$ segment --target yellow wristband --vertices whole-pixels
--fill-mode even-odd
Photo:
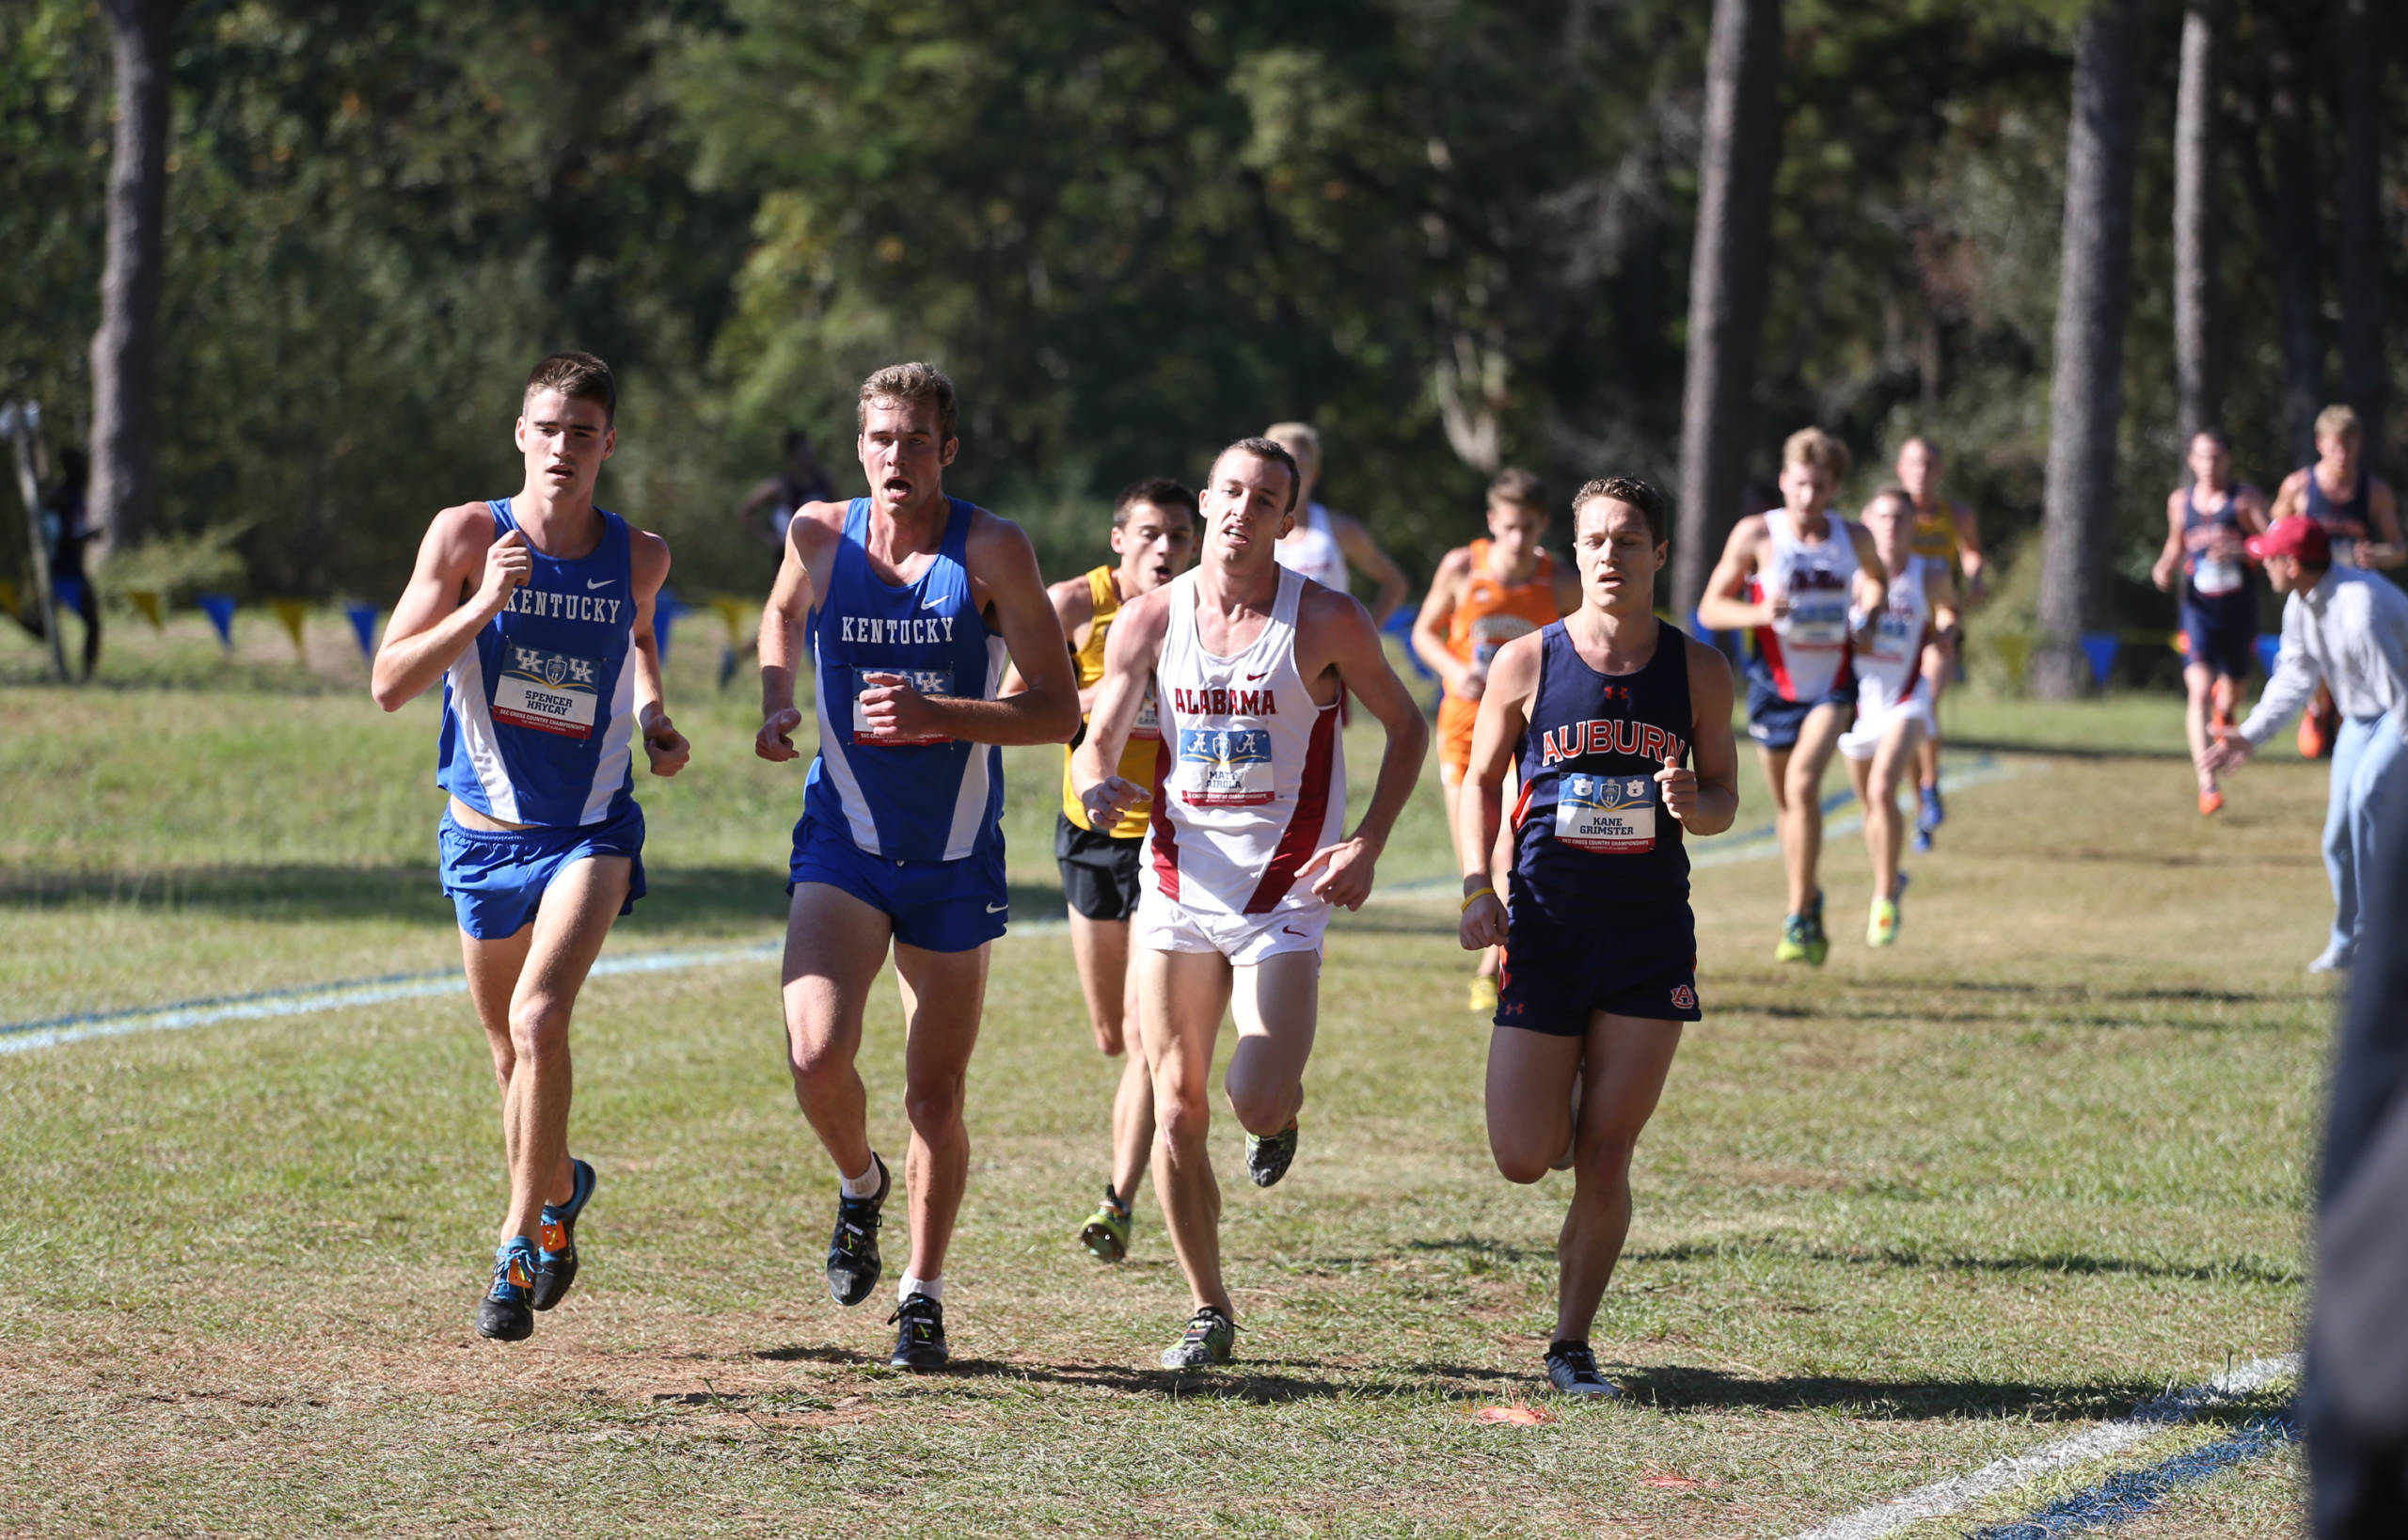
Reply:
[[[1467,913],[1470,903],[1483,897],[1495,896],[1496,891],[1493,886],[1482,888],[1464,897],[1458,913]]]

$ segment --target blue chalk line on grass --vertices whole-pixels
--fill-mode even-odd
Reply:
[[[2054,1502],[2024,1517],[1972,1532],[1965,1540],[2046,1540],[2114,1527],[2150,1511],[2178,1487],[2198,1484],[2224,1470],[2279,1450],[2297,1437],[2297,1427],[2288,1413],[2251,1421],[2234,1436],[2179,1453],[2148,1467],[2118,1473],[2090,1488]]]

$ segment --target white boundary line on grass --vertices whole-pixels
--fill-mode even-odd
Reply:
[[[2022,1454],[2004,1458],[1971,1473],[1931,1484],[1791,1536],[1788,1540],[1876,1540],[1907,1526],[1960,1512],[1979,1500],[2016,1488],[2047,1474],[2114,1454],[2191,1418],[2213,1404],[2253,1392],[2297,1373],[2301,1359],[2294,1354],[2261,1359],[2238,1367],[2207,1382],[2142,1405],[2126,1418],[2104,1422]]]

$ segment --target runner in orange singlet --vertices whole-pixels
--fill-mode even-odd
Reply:
[[[1541,546],[1549,517],[1543,484],[1528,470],[1508,468],[1497,475],[1486,493],[1490,537],[1452,550],[1440,563],[1413,630],[1414,650],[1443,681],[1445,689],[1437,718],[1440,771],[1450,832],[1457,828],[1456,808],[1489,662],[1505,643],[1543,627],[1580,606],[1578,576],[1568,566],[1556,564]],[[1484,950],[1469,990],[1469,1009],[1493,1014],[1497,1004],[1497,952]]]

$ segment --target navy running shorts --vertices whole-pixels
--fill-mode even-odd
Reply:
[[[1054,850],[1069,909],[1089,920],[1101,922],[1128,922],[1134,915],[1141,890],[1140,864],[1146,837],[1119,838],[1081,827],[1057,811]]]
[[[1566,1037],[1585,1037],[1594,1012],[1689,1023],[1703,1019],[1696,990],[1694,920],[1688,906],[1682,902],[1674,917],[1623,927],[1563,927],[1529,913],[1510,917],[1494,1024]]]
[[[894,860],[862,851],[847,829],[820,822],[806,813],[795,827],[787,892],[805,882],[836,887],[890,916],[895,942],[928,951],[952,953],[972,950],[1006,933],[1009,900],[1000,839],[990,842],[989,850],[958,860]]]
[[[622,811],[595,824],[542,827],[517,831],[488,831],[464,828],[446,811],[438,826],[439,881],[453,902],[460,929],[473,939],[486,941],[513,937],[532,921],[544,895],[558,873],[572,863],[593,856],[623,855],[631,858],[629,889],[619,913],[627,914],[647,891],[641,853],[646,830],[640,807],[629,799]]]
[[[1779,751],[1794,747],[1806,718],[1817,708],[1828,706],[1839,707],[1844,714],[1843,730],[1853,721],[1858,688],[1852,677],[1820,697],[1795,702],[1784,699],[1766,675],[1752,667],[1748,672],[1749,736],[1763,748]]]
[[[2207,596],[2189,592],[2187,588],[2180,608],[2180,624],[2188,644],[2187,663],[2209,665],[2215,673],[2239,681],[2248,678],[2256,670],[2257,604],[2255,595],[2246,585],[2227,595]]]

